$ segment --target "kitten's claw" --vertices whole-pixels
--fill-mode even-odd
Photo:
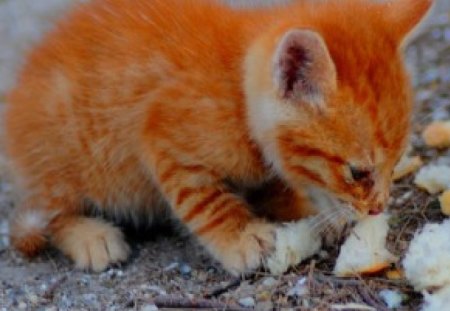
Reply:
[[[56,235],[54,243],[68,256],[74,261],[75,265],[78,269],[89,270],[100,272],[106,269],[109,265],[125,261],[130,253],[130,249],[125,241],[121,231],[110,224],[96,219],[80,218],[74,223],[63,229]]]
[[[261,267],[262,261],[274,251],[275,239],[275,227],[274,225],[261,222],[249,223],[244,231],[240,233],[239,237],[234,243],[230,240],[226,241],[226,246],[221,247],[220,252],[217,256],[227,271],[235,275],[252,272]]]

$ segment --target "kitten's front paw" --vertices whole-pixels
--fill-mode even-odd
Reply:
[[[96,272],[104,271],[110,264],[122,262],[129,257],[130,249],[124,239],[123,234],[119,229],[101,220],[85,218],[80,218],[69,224],[60,230],[53,241],[59,249],[74,261],[76,267],[80,269],[90,269]]]
[[[215,249],[218,251],[215,255],[219,259],[226,270],[235,275],[252,272],[261,267],[265,259],[272,254],[275,248],[275,235],[276,227],[272,224],[260,222],[255,222],[247,225],[243,232],[238,233],[238,236],[230,236],[224,239],[223,242],[218,244]]]
[[[271,256],[268,257],[265,264],[272,274],[282,274],[290,267],[298,264],[305,259],[317,253],[321,247],[321,239],[319,235],[315,234],[309,220],[305,219],[300,221],[286,224],[276,229],[275,249]]]
[[[263,266],[267,267],[272,274],[282,274],[290,267],[313,255],[319,251],[321,246],[321,239],[319,235],[314,234],[310,223],[307,219],[298,222],[279,225],[263,223],[250,223],[235,242],[231,239],[226,241],[227,246],[221,245],[219,256],[220,260],[226,269],[233,274],[248,273],[253,271]]]

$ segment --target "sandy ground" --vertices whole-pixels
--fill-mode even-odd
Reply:
[[[13,205],[10,187],[4,174],[5,170],[0,164],[1,179],[0,188],[0,310],[154,310],[157,304],[161,309],[167,308],[208,307],[212,309],[238,309],[246,307],[264,310],[285,308],[326,310],[351,302],[383,310],[387,308],[379,294],[381,289],[391,288],[404,295],[403,310],[418,310],[421,303],[421,295],[413,292],[404,279],[389,280],[383,276],[360,279],[339,279],[330,275],[337,249],[329,249],[321,255],[293,269],[284,276],[276,277],[261,272],[251,277],[235,279],[228,275],[214,262],[189,238],[158,229],[148,232],[130,235],[130,242],[133,247],[133,256],[125,266],[112,268],[101,274],[92,274],[74,270],[70,262],[55,251],[49,250],[33,261],[27,261],[8,248],[8,235],[7,217]],[[426,149],[418,135],[423,126],[433,120],[450,118],[450,3],[442,0],[432,17],[416,37],[407,51],[408,62],[414,75],[414,84],[417,91],[414,134],[412,138],[413,154],[420,154],[426,162],[436,162],[450,164],[450,152]],[[21,63],[23,54],[40,36],[72,1],[66,0],[0,0],[0,97],[14,82],[14,74]],[[403,255],[414,232],[426,222],[442,220],[436,197],[427,195],[414,187],[410,176],[395,184],[390,206],[393,216],[389,238],[389,247],[396,255]],[[228,0],[240,5],[242,1]]]

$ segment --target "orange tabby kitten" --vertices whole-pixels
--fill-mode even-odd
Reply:
[[[381,212],[386,201],[393,167],[401,155],[408,136],[412,96],[400,49],[403,39],[421,19],[431,5],[432,0],[394,0],[387,3],[374,3],[364,0],[297,1],[281,8],[233,10],[212,0],[95,0],[74,11],[32,52],[15,89],[11,92],[6,117],[6,141],[21,198],[12,221],[12,242],[17,249],[30,257],[42,249],[48,240],[72,259],[78,267],[100,271],[112,263],[126,260],[130,251],[120,231],[107,221],[85,216],[85,202],[92,202],[96,207],[123,217],[141,211],[150,214],[160,207],[161,198],[167,202],[172,212],[231,273],[248,272],[266,263],[274,272],[283,272],[285,268],[271,268],[278,253],[290,258],[288,264],[294,264],[319,249],[312,232],[276,222],[295,220],[313,214],[327,195],[326,205],[337,199],[350,205],[361,214]],[[267,201],[252,207],[236,190],[264,186]],[[292,239],[289,243],[281,241],[283,232]]]

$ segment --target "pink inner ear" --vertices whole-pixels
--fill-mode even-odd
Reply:
[[[286,43],[288,45],[285,50],[281,56],[280,61],[280,68],[282,73],[283,97],[287,98],[293,95],[296,84],[300,84],[301,89],[308,87],[307,78],[308,72],[308,68],[312,60],[311,59],[310,52],[301,46],[297,46],[294,41]]]
[[[310,30],[304,30],[297,29],[287,32],[279,45],[275,55],[274,68],[275,77],[280,96],[285,99],[316,105],[322,105],[326,96],[335,89],[336,81],[336,73],[334,65],[325,43],[319,34]]]

